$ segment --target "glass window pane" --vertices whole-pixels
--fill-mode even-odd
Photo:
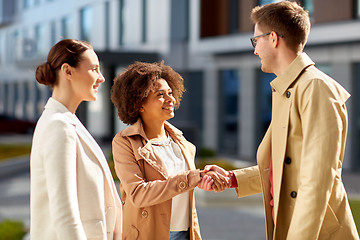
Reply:
[[[142,39],[142,20],[143,18],[141,5],[142,7],[142,2],[139,0],[123,0],[122,3],[122,14],[123,12],[122,23],[122,44],[126,45],[128,44],[130,45],[137,44],[141,43]]]
[[[110,47],[110,16],[110,2],[105,2],[105,27],[104,25],[105,31],[105,45],[107,49]]]
[[[318,64],[316,64],[316,67],[320,70],[326,74],[330,76],[332,75],[332,69],[330,64],[322,63]]]
[[[256,141],[255,145],[257,146],[260,144],[261,140],[265,134],[268,127],[271,121],[272,103],[272,92],[271,88],[270,83],[276,76],[274,74],[264,73],[259,68],[258,88],[257,86],[258,92],[256,96],[257,105],[256,110]]]
[[[50,35],[51,42],[51,46],[55,44],[57,42],[56,33],[56,24],[54,20],[53,22],[51,22],[50,26],[51,32],[50,30],[51,37]]]
[[[222,70],[220,73],[220,83],[219,90],[220,88],[219,101],[219,150],[221,153],[236,156],[238,152],[238,131],[239,107],[238,103],[239,95],[239,83],[238,70],[234,69],[230,69],[226,70]]]
[[[92,9],[90,6],[86,6],[88,7],[83,8],[80,13],[81,17],[80,24],[81,24],[80,28],[81,34],[81,39],[86,41],[90,42],[91,36],[92,18]]]
[[[64,17],[61,22],[61,35],[63,39],[66,39],[71,37],[70,30],[70,26],[71,22],[70,17]]]
[[[2,59],[4,57],[2,55],[4,51],[3,50],[3,46],[2,37],[0,34],[0,67],[2,63]]]
[[[41,24],[39,24],[35,26],[35,31],[36,45],[37,53],[40,54],[44,54],[46,53],[45,32],[45,27]]]
[[[356,63],[355,66],[355,79],[354,83],[355,87],[355,92],[353,93],[352,94],[355,99],[352,100],[352,104],[354,104],[354,111],[355,120],[353,120],[354,124],[353,125],[354,131],[352,139],[353,143],[353,148],[351,168],[355,170],[360,171],[360,148],[357,146],[360,146],[360,93],[360,63]]]
[[[33,1],[35,0],[24,0],[23,3],[24,10],[25,9],[27,9],[33,6]]]
[[[309,15],[312,16],[314,11],[314,7],[313,0],[304,0],[304,8],[309,11]]]
[[[280,2],[283,0],[259,0],[259,5],[263,5],[271,3]]]

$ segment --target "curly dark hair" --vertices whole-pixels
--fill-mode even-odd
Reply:
[[[183,83],[183,78],[169,66],[165,65],[163,60],[160,62],[149,63],[141,62],[136,62],[132,64],[123,72],[114,78],[114,83],[111,89],[111,100],[117,109],[119,118],[126,124],[133,124],[140,118],[140,109],[146,100],[150,92],[156,88],[158,79],[165,79],[172,90],[172,94],[176,101],[175,106],[175,110],[179,107],[182,96],[185,91]]]

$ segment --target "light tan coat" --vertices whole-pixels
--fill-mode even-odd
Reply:
[[[267,239],[274,240],[341,239],[359,239],[341,177],[348,123],[347,112],[345,104],[350,95],[335,81],[317,69],[309,57],[304,53],[294,60],[284,73],[270,83],[273,90],[272,103],[272,121],[258,149],[257,156],[258,166],[235,171],[239,187],[237,191],[239,197],[257,193],[262,191],[264,201],[267,232]],[[272,155],[273,167],[274,213],[275,224],[271,217],[269,168],[271,154]]]
[[[113,240],[121,240],[121,203],[107,163],[102,151],[95,141],[74,114],[68,111],[64,105],[54,99],[50,98],[41,117],[38,122],[34,134],[31,155],[31,220],[30,227],[31,239],[38,240]]]
[[[201,239],[197,215],[195,207],[194,190],[200,179],[199,170],[195,169],[194,161],[195,153],[195,146],[189,142],[183,137],[182,132],[166,122],[165,128],[172,138],[179,146],[190,170],[171,177],[168,176],[163,160],[158,157],[152,145],[147,139],[140,118],[135,124],[118,133],[113,140],[113,150],[116,172],[121,182],[120,188],[123,205],[123,240],[134,240],[138,239],[142,240],[169,239],[170,233],[170,222],[172,202],[172,198],[177,195],[184,192],[189,191],[190,195],[190,239]]]

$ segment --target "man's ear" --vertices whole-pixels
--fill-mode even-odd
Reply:
[[[279,42],[279,38],[280,38],[276,32],[271,32],[271,35],[270,36],[273,44],[275,48],[278,47]]]
[[[71,78],[73,75],[73,67],[71,67],[68,63],[64,63],[64,65],[63,63],[60,70],[66,78]]]

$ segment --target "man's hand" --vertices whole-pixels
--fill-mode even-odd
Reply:
[[[222,168],[216,165],[206,165],[204,169],[204,172],[213,171],[214,171],[223,176],[226,177],[230,178],[230,176],[229,172]]]

